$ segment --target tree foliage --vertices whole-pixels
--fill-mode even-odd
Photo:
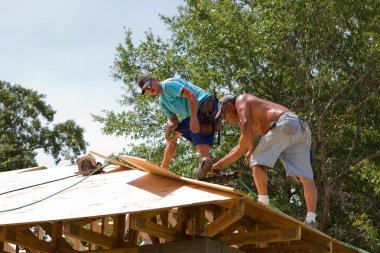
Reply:
[[[125,106],[125,112],[118,114],[106,111],[104,116],[99,115],[94,118],[104,124],[104,132],[125,135],[141,142],[131,147],[136,155],[147,157],[158,163],[161,159],[164,143],[162,131],[167,122],[158,105],[157,97],[140,96],[135,83],[140,73],[150,73],[162,80],[177,75],[217,95],[250,93],[286,106],[308,121],[313,133],[314,172],[319,194],[317,214],[321,230],[341,240],[374,252],[380,252],[380,176],[379,172],[380,156],[380,84],[380,2],[372,0],[355,1],[349,0],[301,0],[290,1],[276,0],[241,0],[187,0],[178,9],[178,16],[162,18],[172,33],[171,39],[165,42],[148,30],[145,40],[135,46],[132,42],[132,33],[126,30],[125,41],[117,47],[113,71],[115,79],[123,81],[126,88],[120,103]],[[301,189],[285,179],[282,164],[277,164],[274,169],[269,169],[269,188],[272,201],[285,212],[300,219],[305,216],[305,205]],[[170,169],[191,177],[198,161],[195,152],[188,143],[182,142]],[[222,144],[212,150],[214,159],[218,159],[228,152],[236,143],[239,130],[236,126],[227,125],[223,131]],[[246,168],[244,180],[252,186],[250,171]],[[232,168],[244,166],[240,159]]]
[[[0,171],[5,171],[30,167],[37,166],[35,158],[37,154],[36,149],[42,149],[53,157],[57,163],[63,158],[67,160],[73,160],[86,150],[87,143],[84,140],[84,129],[79,126],[72,120],[56,124],[50,127],[50,123],[53,122],[55,111],[48,105],[44,101],[45,96],[33,90],[24,88],[19,85],[12,85],[4,81],[0,81]]]

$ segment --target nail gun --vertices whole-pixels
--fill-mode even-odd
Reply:
[[[213,176],[209,176],[199,180],[212,183],[222,183],[229,182],[236,179],[241,178],[242,174],[242,171],[240,170],[233,172],[226,172],[219,170],[217,170],[213,172],[217,175]]]
[[[233,172],[228,173],[221,170],[214,170],[213,173],[214,175],[207,177],[206,177],[209,172],[212,165],[212,163],[211,159],[207,158],[202,158],[197,171],[196,178],[197,180],[214,183],[223,183],[231,181],[238,178],[241,178],[242,174],[242,171],[240,170]]]

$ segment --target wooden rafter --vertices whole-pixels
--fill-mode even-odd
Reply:
[[[131,214],[130,221],[130,228],[137,230],[141,232],[145,232],[145,233],[172,241],[176,239],[176,232],[174,229],[166,227],[150,221],[145,215],[140,213],[141,214]]]
[[[71,223],[65,221],[64,226],[64,234],[72,238],[76,238],[105,247],[106,248],[112,248],[117,242],[116,243],[116,238],[101,234],[102,233],[93,232],[89,230]]]
[[[41,240],[38,239],[35,234],[28,229],[26,230],[21,230],[17,231],[14,229],[10,228],[6,228],[2,227],[4,228],[0,228],[0,241],[2,241],[18,245],[20,245],[28,249],[32,250],[36,250],[44,252],[52,252],[57,249],[56,248],[52,243]],[[63,247],[61,247],[59,251],[63,253],[66,252],[73,252],[73,251],[67,248]]]
[[[244,214],[245,202],[243,201],[239,201],[239,203],[235,205],[230,209],[224,212],[219,216],[211,223],[206,227],[206,230],[207,236],[212,237],[223,231],[226,228],[241,218]]]
[[[113,248],[121,247],[122,246],[126,244],[124,243],[125,237],[125,226],[126,216],[127,215],[123,214],[114,217],[113,226],[113,233],[112,237],[114,237],[116,242],[113,246]]]
[[[250,244],[260,242],[276,242],[293,241],[297,241],[301,239],[301,228],[299,227],[297,228],[290,228],[276,229],[256,231],[236,233],[233,233],[229,235],[223,236],[220,238],[223,243],[231,245],[232,244]]]

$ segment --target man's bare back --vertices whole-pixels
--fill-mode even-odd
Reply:
[[[249,94],[244,94],[237,97],[235,104],[238,113],[240,108],[241,109],[248,106],[250,110],[250,114],[247,116],[250,116],[250,121],[254,137],[259,136],[265,135],[269,130],[269,124],[274,121],[275,121],[284,113],[289,111],[289,109],[281,105],[268,101],[259,98],[253,95]],[[240,119],[242,118],[240,114]]]

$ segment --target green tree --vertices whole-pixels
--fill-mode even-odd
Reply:
[[[127,31],[124,43],[117,46],[113,72],[115,79],[123,81],[126,87],[121,103],[127,109],[121,114],[106,111],[104,116],[94,116],[97,121],[104,123],[104,133],[114,133],[145,141],[133,147],[133,153],[160,163],[164,144],[162,133],[156,130],[164,129],[166,122],[155,97],[140,96],[135,83],[140,73],[150,73],[162,79],[177,75],[218,95],[249,93],[285,105],[308,121],[313,133],[314,172],[319,194],[318,215],[321,230],[339,239],[374,252],[380,252],[380,211],[380,177],[379,173],[380,155],[380,21],[380,2],[372,0],[356,1],[348,0],[330,1],[298,0],[294,1],[272,0],[243,1],[221,0],[187,0],[178,9],[178,16],[162,18],[172,32],[171,40],[163,41],[149,30],[146,34],[146,40],[136,46],[132,44],[132,33]],[[273,203],[287,213],[300,219],[304,217],[305,207],[301,189],[285,179],[281,163],[274,168],[269,170],[270,180],[270,193]],[[197,158],[186,143],[182,142],[170,169],[187,176],[191,176],[197,163]],[[224,130],[222,145],[213,149],[213,156],[216,160],[226,153],[237,141],[238,128],[227,125]],[[244,180],[253,187],[248,168]],[[231,167],[244,167],[241,160]]]
[[[37,154],[36,149],[42,149],[53,157],[57,164],[62,158],[72,161],[82,153],[86,151],[86,143],[83,135],[84,129],[80,127],[72,120],[56,124],[51,127],[49,124],[53,121],[55,112],[44,100],[45,96],[40,94],[36,91],[24,88],[19,85],[12,85],[4,81],[0,81],[0,171],[5,171],[30,167],[37,166],[35,158]]]

